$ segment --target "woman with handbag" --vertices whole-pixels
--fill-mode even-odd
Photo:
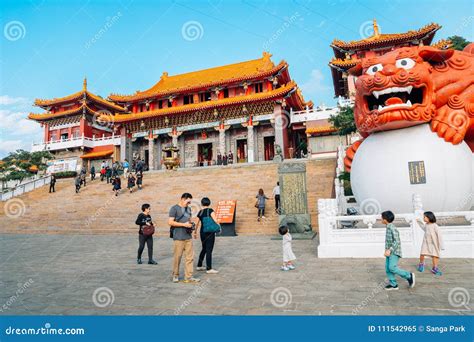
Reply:
[[[147,244],[148,254],[148,264],[155,265],[158,263],[153,260],[153,235],[155,231],[151,216],[150,215],[150,204],[146,203],[142,205],[142,213],[139,214],[137,218],[136,223],[139,227],[139,244],[137,260],[137,264],[142,264],[141,256],[145,246],[145,242]]]
[[[205,197],[201,201],[202,209],[198,212],[197,217],[199,218],[198,227],[201,226],[200,233],[200,237],[202,244],[202,250],[199,256],[197,267],[197,271],[202,271],[206,270],[207,274],[216,274],[219,272],[212,268],[212,254],[215,242],[215,234],[221,230],[219,223],[217,221],[217,217],[214,211],[210,206],[211,202],[209,198]],[[204,257],[206,257],[206,269],[203,266]]]

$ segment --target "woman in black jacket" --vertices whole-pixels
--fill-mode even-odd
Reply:
[[[143,227],[147,225],[153,225],[152,219],[150,215],[150,204],[142,204],[142,213],[139,214],[136,220],[136,223],[139,227],[139,244],[137,260],[137,264],[142,264],[141,256],[145,246],[145,242],[147,244],[148,256],[148,264],[155,265],[158,263],[153,260],[153,235],[144,235],[143,231]]]

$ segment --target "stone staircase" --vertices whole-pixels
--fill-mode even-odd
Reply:
[[[36,190],[3,203],[0,209],[0,233],[121,234],[136,234],[138,229],[134,222],[143,203],[151,203],[151,214],[158,229],[158,235],[167,235],[169,231],[167,224],[169,207],[178,202],[181,194],[188,191],[195,197],[192,205],[195,212],[199,209],[201,198],[205,196],[210,198],[215,206],[218,200],[237,199],[236,219],[236,229],[238,234],[248,235],[267,234],[277,234],[278,217],[275,213],[273,199],[267,202],[266,219],[257,223],[257,211],[254,207],[256,194],[259,188],[263,188],[268,197],[271,197],[272,190],[278,179],[278,164],[267,162],[261,163],[216,167],[181,169],[177,171],[157,171],[144,173],[144,188],[131,194],[124,188],[119,196],[114,196],[111,185],[97,179],[81,189],[80,194],[75,194],[73,179],[61,180],[56,184],[56,193],[48,194],[48,187]],[[307,160],[307,175],[308,199],[313,226],[317,224],[316,202],[319,197],[331,197],[332,186],[334,178],[335,160]]]

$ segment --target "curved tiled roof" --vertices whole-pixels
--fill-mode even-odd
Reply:
[[[200,110],[207,110],[232,105],[236,105],[248,103],[275,99],[283,97],[290,93],[295,94],[300,101],[304,101],[296,90],[298,89],[295,82],[292,81],[287,84],[271,91],[247,95],[238,96],[211,101],[208,101],[180,106],[167,108],[144,112],[129,114],[118,114],[114,115],[113,122],[119,123],[149,118],[158,116],[182,113]]]
[[[163,97],[182,92],[190,92],[198,89],[214,87],[230,83],[241,82],[257,78],[266,77],[278,72],[289,65],[283,60],[277,66],[270,60],[271,54],[264,52],[262,57],[258,59],[232,64],[181,74],[170,76],[165,71],[161,77],[160,81],[148,90],[129,95],[110,94],[109,97],[112,101],[122,102],[138,100],[153,97]]]
[[[116,104],[90,92],[87,89],[87,82],[85,78],[83,88],[82,90],[67,96],[58,98],[50,99],[36,99],[34,103],[37,106],[43,107],[65,103],[69,102],[83,98],[89,99],[104,106],[114,110],[124,112],[125,110],[123,107]]]
[[[432,23],[423,27],[418,30],[412,30],[404,33],[392,34],[380,34],[376,28],[376,24],[374,21],[374,35],[364,39],[346,42],[341,40],[336,39],[332,42],[331,46],[339,48],[342,50],[346,50],[367,49],[382,45],[392,44],[396,44],[403,41],[412,40],[422,39],[430,34],[434,34],[441,26],[435,23]]]
[[[38,121],[43,121],[72,115],[81,114],[82,114],[84,109],[86,113],[88,113],[94,115],[99,116],[104,113],[100,111],[96,111],[92,109],[86,104],[83,103],[82,105],[76,108],[68,110],[61,112],[53,113],[49,112],[40,114],[36,113],[30,113],[27,118],[33,120]]]

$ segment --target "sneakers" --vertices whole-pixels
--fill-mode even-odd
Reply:
[[[173,283],[178,283],[179,281],[179,277],[177,276],[173,276],[173,277],[172,279]]]
[[[201,267],[197,267],[196,270],[199,271],[204,271],[207,269],[205,267],[199,266]]]
[[[216,274],[220,272],[214,269],[209,269],[211,270],[207,270],[206,273],[209,274]]]
[[[295,266],[291,264],[287,265],[287,266],[289,270],[294,270],[295,268]]]
[[[399,289],[398,285],[392,286],[394,285],[389,284],[385,286],[385,290],[389,291],[393,290],[397,290]]]
[[[419,263],[417,268],[419,272],[424,272],[425,267],[424,263]]]
[[[266,219],[266,217],[264,216],[262,216],[262,219]]]
[[[192,277],[184,280],[182,281],[185,283],[196,283],[200,282],[200,279]]]
[[[137,260],[137,264],[142,264],[142,262],[141,258],[138,258]]]
[[[147,262],[149,263],[147,264],[156,265],[157,265],[157,262],[153,260],[151,260]]]
[[[283,271],[288,271],[291,269],[286,266],[282,266],[281,269]]]
[[[407,279],[408,283],[410,288],[413,288],[415,285],[415,275],[414,273],[410,273],[410,275],[411,275],[409,279]]]
[[[442,274],[442,273],[439,269],[438,267],[434,267],[431,269],[431,273],[435,274],[433,275],[441,276]]]

